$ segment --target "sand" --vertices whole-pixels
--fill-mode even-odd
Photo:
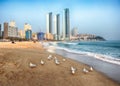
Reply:
[[[12,44],[9,42],[1,42],[0,45],[0,86],[120,86],[118,83],[110,79],[104,75],[96,71],[95,70],[86,74],[83,73],[82,70],[84,67],[88,69],[89,69],[89,66],[75,61],[67,58],[65,62],[63,60],[64,57],[61,56],[56,54],[53,54],[46,52],[46,50],[41,47],[43,46],[38,43],[28,42],[16,42],[16,44]],[[54,62],[54,59],[48,60],[47,58],[50,54],[54,57],[56,56],[60,62],[60,65],[56,65]],[[71,66],[75,67],[77,69],[75,75],[71,74],[70,68]],[[30,62],[36,64],[37,66],[33,68],[32,69],[29,65]],[[43,65],[40,64],[41,59],[46,63]]]

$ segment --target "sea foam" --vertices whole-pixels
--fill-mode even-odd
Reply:
[[[55,53],[55,49],[58,49],[63,50],[67,52],[74,53],[82,55],[86,55],[91,57],[91,58],[95,57],[94,58],[107,62],[115,64],[120,65],[120,59],[115,58],[108,55],[106,55],[95,53],[82,51],[78,50],[80,51],[76,50],[74,50],[63,47],[61,47],[57,46],[57,42],[45,42],[47,43],[43,43],[43,46],[48,49],[46,50],[52,53]],[[74,45],[78,43],[70,43],[62,42],[65,44],[74,44]],[[54,49],[53,50],[53,48],[54,48]]]

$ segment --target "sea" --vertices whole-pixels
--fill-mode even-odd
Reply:
[[[49,45],[49,47],[53,47],[57,49],[64,50],[71,53],[75,53],[77,54],[90,56],[94,58],[102,60],[107,62],[116,64],[120,65],[120,41],[71,41],[73,42],[68,41],[64,42],[66,41],[62,42],[50,42],[47,44],[47,48]]]

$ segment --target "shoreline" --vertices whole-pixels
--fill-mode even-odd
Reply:
[[[47,43],[47,47],[52,47],[53,48],[53,47],[57,49],[64,50],[70,53],[79,54],[79,55],[85,55],[86,56],[86,55],[90,57],[92,57],[101,60],[101,61],[105,61],[105,62],[112,63],[112,64],[120,65],[120,59],[108,55],[98,54],[97,53],[93,53],[93,52],[83,52],[83,51],[76,51],[76,50],[72,50],[64,47],[59,47],[59,46],[56,46],[56,44],[57,42],[49,42]],[[71,44],[71,43],[67,43],[67,44]],[[75,43],[74,45],[77,44]],[[59,42],[58,43],[59,43]],[[73,43],[72,44],[73,44]]]
[[[89,74],[85,74],[81,71],[84,67],[88,69],[89,69],[89,66],[80,62],[67,58],[64,56],[59,55],[55,53],[50,53],[46,51],[39,42],[37,43],[30,42],[26,43],[22,42],[16,42],[16,44],[6,43],[2,44],[0,43],[0,84],[2,86],[40,86],[38,85],[43,86],[108,86],[106,85],[113,86],[119,86],[120,84],[110,79],[104,75],[100,73],[95,70],[92,72],[87,73]],[[70,67],[72,66],[76,68],[77,68],[76,74],[74,75],[71,74]],[[57,57],[59,59],[60,63],[60,65],[56,65],[54,62],[54,57]],[[30,61],[31,62],[37,65],[35,68],[30,68],[29,65]],[[48,60],[47,57],[51,54],[53,57],[53,59],[52,60]],[[45,60],[45,65],[41,65],[40,62],[41,58],[44,62]],[[2,45],[6,46],[4,47],[6,48],[1,48]],[[67,59],[66,60],[64,63],[63,59]],[[21,46],[22,46],[22,48],[18,48]],[[14,45],[14,49],[13,47]]]
[[[56,53],[63,56],[67,58],[69,58],[84,64],[90,65],[95,68],[98,72],[100,72],[113,80],[115,80],[115,81],[120,83],[120,74],[119,76],[120,70],[120,66],[116,64],[106,62],[95,58],[91,56],[81,55],[68,52],[63,50],[58,50],[57,48]]]
[[[103,60],[99,58],[95,58],[94,56],[85,55],[85,54],[82,55],[78,53],[70,52],[66,50],[60,48],[56,48],[56,47],[47,45],[47,50],[49,52],[58,54],[63,56],[67,58],[69,58],[82,63],[85,64],[93,66],[96,70],[100,72],[113,80],[115,80],[115,81],[120,83],[120,74],[119,76],[120,70],[120,64],[113,63],[108,61]],[[48,47],[49,46],[49,49]]]

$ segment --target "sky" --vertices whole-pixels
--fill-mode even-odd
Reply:
[[[16,26],[20,29],[23,29],[24,27],[24,23],[28,23],[31,24],[33,33],[34,32],[39,32],[41,31],[46,32],[46,17],[47,13],[52,12],[54,17],[56,14],[60,14],[60,18],[61,24],[60,22],[61,33],[62,31],[62,19],[63,11],[65,8],[69,8],[70,14],[70,29],[74,28],[74,27],[78,28],[79,33],[85,33],[98,35],[103,37],[108,40],[120,40],[120,0],[0,0],[0,24],[4,25],[2,24],[5,22],[9,22],[13,20],[16,22]],[[53,20],[53,25],[54,23],[54,18]],[[54,27],[52,28],[54,29]],[[54,30],[52,31],[54,32]]]

